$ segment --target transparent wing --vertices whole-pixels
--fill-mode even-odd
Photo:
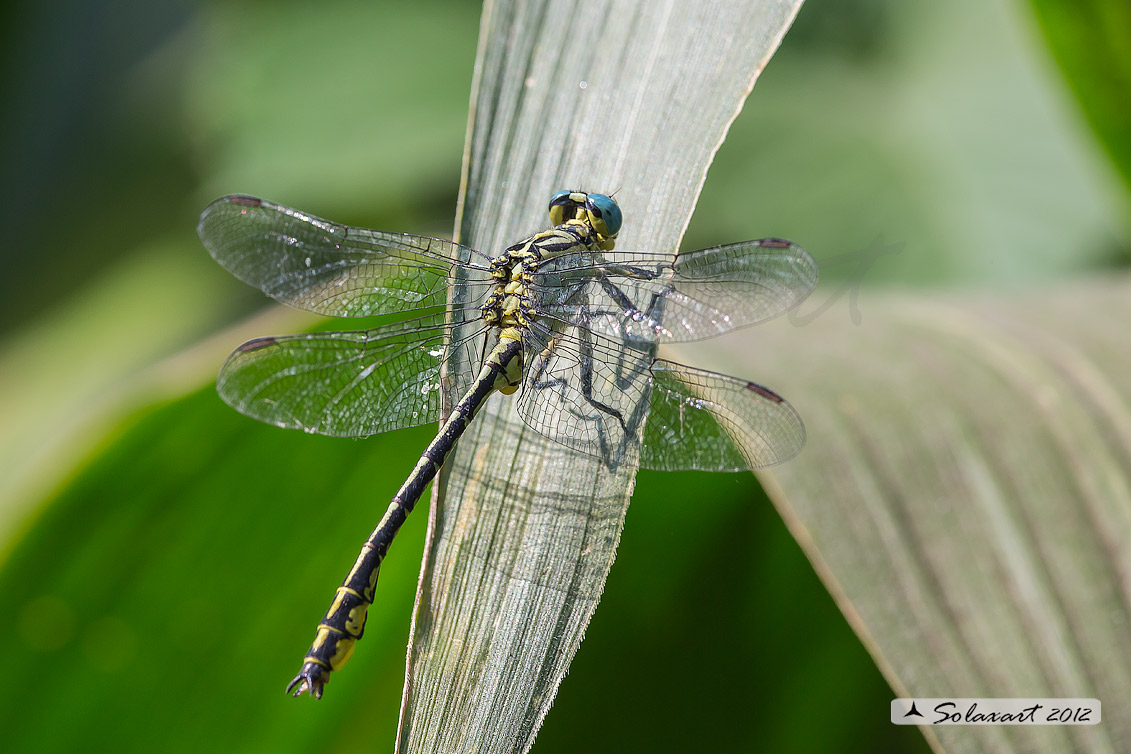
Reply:
[[[768,388],[740,379],[663,360],[656,360],[651,367],[652,382],[651,405],[644,433],[641,467],[658,470],[677,470],[738,471],[769,466],[784,462],[799,453],[805,441],[805,431],[801,418],[790,404]],[[748,458],[738,450],[733,438],[743,438],[741,444],[752,454]]]
[[[650,379],[651,354],[626,347],[575,327],[568,326],[551,329],[537,324],[527,332],[524,341],[525,377],[518,405],[520,415],[532,429],[584,454],[601,457],[613,469],[619,464],[629,443],[636,443],[647,403],[644,399]]]
[[[541,264],[531,287],[539,309],[544,315],[582,327],[600,335],[634,344],[689,341],[707,338],[771,319],[800,304],[814,288],[818,279],[818,267],[810,255],[794,242],[771,238],[738,243],[674,255],[633,252],[577,252],[550,258]]]
[[[768,388],[740,379],[651,357],[649,353],[617,344],[578,328],[566,327],[552,331],[542,328],[532,331],[526,342],[527,375],[519,401],[519,414],[532,429],[582,453],[600,457],[615,468],[644,421],[641,468],[660,470],[739,471],[779,464],[795,456],[805,443],[805,429],[799,416],[790,404]],[[740,438],[750,457],[739,451],[734,438]],[[650,384],[650,400],[643,400]]]
[[[331,436],[358,437],[439,421],[442,395],[447,390],[452,396],[462,394],[472,383],[482,360],[483,328],[463,340],[445,347],[445,338],[452,326],[444,323],[443,313],[366,331],[317,333],[253,339],[236,349],[222,369],[216,387],[227,404],[246,415],[278,426]],[[441,384],[440,369],[449,359],[448,387]],[[469,350],[459,359],[450,358],[461,348]]]
[[[483,254],[450,241],[419,236],[364,229],[334,223],[255,197],[232,195],[216,200],[203,211],[198,226],[198,235],[213,257],[235,276],[285,304],[329,316],[348,317],[380,315],[427,307],[444,307],[457,268],[464,268],[460,284],[487,287],[489,259]]]

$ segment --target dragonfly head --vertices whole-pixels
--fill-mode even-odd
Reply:
[[[622,224],[622,215],[618,204],[611,196],[595,193],[560,191],[552,196],[549,206],[549,212],[552,223],[556,226],[571,220],[580,220],[588,223],[598,234],[601,248],[608,250],[612,249]]]

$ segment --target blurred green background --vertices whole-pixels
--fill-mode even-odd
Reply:
[[[196,217],[208,201],[231,191],[261,195],[341,222],[434,235],[451,234],[480,10],[473,3],[111,2],[24,3],[4,10],[4,241],[0,282],[0,630],[9,676],[0,693],[0,728],[10,751],[348,750],[360,745],[388,751],[395,732],[409,619],[427,516],[413,516],[383,570],[379,596],[358,654],[317,705],[283,696],[333,587],[432,431],[426,427],[360,441],[320,438],[258,425],[223,406],[210,384],[224,356],[244,338],[305,327],[313,320],[275,309],[212,262],[195,237]],[[684,248],[770,235],[798,240],[822,262],[823,284],[810,306],[849,307],[837,290],[859,289],[862,318],[873,287],[1014,289],[1127,266],[1131,237],[1121,124],[1088,102],[1105,102],[1104,80],[1081,82],[1057,30],[1072,28],[1043,1],[810,0],[761,79],[711,170]],[[888,687],[750,475],[642,473],[606,595],[536,745],[536,751],[924,751],[919,732],[887,723]],[[867,249],[889,249],[862,268]],[[1121,71],[1097,53],[1103,71]]]

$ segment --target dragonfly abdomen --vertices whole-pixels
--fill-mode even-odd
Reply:
[[[372,603],[381,564],[393,540],[422,495],[427,485],[437,474],[475,414],[491,394],[497,391],[511,393],[520,384],[522,373],[522,335],[513,327],[500,330],[498,344],[488,357],[474,384],[456,405],[437,435],[427,447],[405,482],[393,498],[381,521],[365,543],[352,569],[336,592],[334,600],[319,625],[300,672],[286,689],[298,696],[307,690],[319,699],[332,671],[340,670],[352,655],[356,641],[362,637],[369,607]]]

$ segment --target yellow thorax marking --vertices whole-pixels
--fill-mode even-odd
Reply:
[[[588,230],[587,223],[580,219],[569,219],[560,226],[536,234],[494,260],[491,273],[496,282],[495,289],[482,306],[482,318],[486,323],[504,328],[525,327],[530,324],[523,310],[527,284],[532,280],[531,268],[537,259],[544,259],[551,253],[566,253],[575,250],[575,246],[556,252],[547,252],[542,245],[547,241],[570,242],[576,237],[562,228],[566,226],[584,226]]]

